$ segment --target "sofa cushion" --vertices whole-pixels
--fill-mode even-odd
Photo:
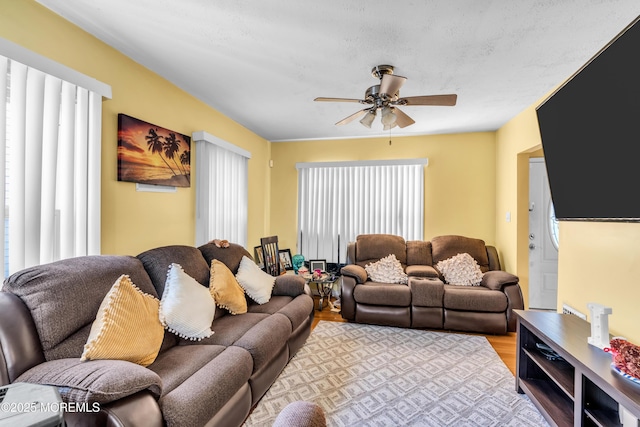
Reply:
[[[82,362],[77,358],[72,359],[60,359],[40,364],[30,369],[17,378],[15,382],[25,382],[56,386],[64,402],[91,402],[106,403],[117,400],[143,390],[149,390],[157,399],[162,393],[162,381],[158,375],[152,371],[137,364],[119,360],[99,360]]]
[[[160,354],[153,364],[149,365],[148,368],[157,374],[161,378],[163,386],[162,391],[163,396],[172,391],[207,364],[212,361],[226,349],[226,346],[212,345],[195,345],[193,346],[176,346]]]
[[[481,286],[475,287],[451,285],[445,286],[444,301],[444,308],[452,310],[475,312],[497,312],[502,313],[506,311],[508,304],[507,297],[503,292],[489,289]]]
[[[105,296],[121,274],[127,274],[140,290],[156,297],[158,296],[141,262],[134,257],[101,255],[72,258],[25,269],[14,274],[6,279],[3,289],[20,297],[30,311],[41,342],[46,361],[62,358],[79,358],[89,335],[91,326],[96,317],[97,312]],[[61,316],[61,313],[73,314]]]
[[[376,262],[365,265],[365,269],[371,281],[376,282],[406,284],[407,282],[407,276],[401,264],[397,259],[393,253]]]
[[[211,328],[215,313],[215,303],[208,289],[202,286],[193,278],[184,272],[183,268],[179,264],[173,263],[169,266],[159,311],[159,319],[163,326],[180,337],[197,341],[210,336],[214,333]]]
[[[261,270],[251,258],[244,256],[241,261],[236,277],[237,281],[251,299],[259,304],[263,304],[269,301],[275,281],[275,277],[268,274]]]
[[[227,310],[233,315],[247,313],[247,303],[244,290],[239,284],[231,270],[225,264],[218,260],[214,259],[211,263],[209,290],[215,302],[218,306]]]
[[[204,258],[201,253],[197,248],[183,245],[172,245],[152,249],[142,253],[137,256],[141,261],[159,295],[163,294],[166,281],[166,275],[170,265],[174,263],[181,265],[186,274],[190,276],[203,286],[208,287],[209,283],[210,265]]]
[[[209,266],[213,260],[216,259],[222,262],[231,270],[234,275],[236,274],[241,261],[244,256],[252,258],[251,254],[242,246],[231,242],[227,248],[219,248],[214,243],[210,242],[199,247],[198,248]]]
[[[159,402],[162,409],[163,417],[167,427],[180,426],[205,426],[241,388],[246,386],[252,371],[253,362],[250,354],[244,349],[237,347],[228,347],[212,360],[187,378],[173,390],[163,395]],[[197,345],[189,347],[200,347]]]
[[[209,337],[197,342],[189,340],[181,340],[179,345],[215,345],[230,346],[239,339],[249,330],[257,324],[268,317],[270,314],[260,313],[248,313],[237,316],[228,315],[215,319],[212,326],[215,331],[215,333]]]
[[[287,344],[287,342],[291,335],[292,327],[290,320],[285,316],[279,313],[276,313],[265,318],[250,329],[232,345],[243,348],[251,354],[253,361],[253,372],[257,371],[270,362]]]
[[[482,280],[483,274],[475,260],[468,253],[462,253],[437,263],[436,267],[443,275],[446,283],[451,284],[465,286],[479,286]]]
[[[272,296],[268,303],[262,304],[258,304],[253,301],[248,301],[248,312],[253,313],[274,314],[284,307],[286,307],[294,299],[289,296]]]
[[[433,263],[436,264],[441,261],[447,259],[460,253],[468,253],[476,260],[479,265],[482,272],[489,271],[489,262],[485,243],[483,240],[454,235],[448,235],[435,237],[431,239]]]
[[[375,262],[393,253],[404,267],[407,261],[406,243],[403,237],[394,235],[386,234],[363,234],[356,237],[356,264],[363,266],[370,263]]]
[[[294,331],[309,318],[314,308],[313,298],[303,293],[282,307],[278,312],[279,313],[284,315],[290,320],[293,332]]]
[[[124,360],[146,366],[154,361],[161,347],[164,335],[163,327],[160,323],[158,316],[159,310],[159,300],[151,295],[143,292],[133,284],[128,276],[122,275],[116,281],[103,300],[92,326],[80,360],[113,359]]]
[[[353,296],[356,302],[362,304],[389,306],[409,307],[411,303],[411,292],[408,286],[400,284],[391,284],[372,282],[366,282],[365,284],[359,285],[354,288]]]

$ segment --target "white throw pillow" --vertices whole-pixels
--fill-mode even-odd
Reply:
[[[400,262],[393,253],[386,257],[382,258],[377,262],[365,265],[365,270],[372,282],[389,283],[408,284],[408,278],[404,271]]]
[[[437,263],[436,267],[443,275],[447,284],[470,286],[479,286],[483,276],[483,274],[476,260],[467,253],[462,253]]]
[[[275,277],[268,274],[261,270],[256,263],[246,256],[243,256],[236,275],[237,280],[240,285],[245,291],[248,296],[258,304],[266,304],[270,299],[272,291],[275,281]]]
[[[180,264],[172,263],[169,268],[163,294],[160,302],[159,317],[161,324],[168,330],[185,339],[198,340],[209,337],[214,333],[211,328],[215,313],[215,302],[210,293],[208,288],[203,286],[185,272]]]

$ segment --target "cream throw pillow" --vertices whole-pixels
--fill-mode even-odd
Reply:
[[[166,329],[183,338],[198,341],[215,333],[210,329],[215,315],[215,303],[208,289],[184,272],[183,267],[173,262],[169,268],[162,297],[160,303],[159,318],[161,323]]]
[[[408,284],[408,278],[404,271],[400,262],[393,253],[386,257],[382,258],[378,261],[374,263],[366,264],[365,269],[371,281],[383,283],[389,283]]]
[[[113,359],[129,361],[144,366],[150,365],[156,358],[161,347],[164,335],[164,329],[158,318],[159,306],[159,300],[153,296],[145,293],[135,286],[127,275],[122,275],[116,281],[101,303],[95,320],[92,325],[89,336],[80,360]]]
[[[275,277],[268,274],[261,270],[256,263],[244,255],[239,266],[236,278],[241,287],[245,290],[246,294],[253,300],[259,304],[265,304],[270,300],[271,294],[275,281]]]
[[[479,286],[482,280],[483,274],[476,260],[467,253],[462,253],[437,263],[436,268],[443,274],[445,281],[449,284],[469,286]]]
[[[247,302],[245,297],[244,290],[240,285],[231,271],[225,264],[218,260],[214,259],[211,264],[210,275],[210,283],[209,290],[215,302],[219,307],[224,308],[232,314],[242,314],[247,312]]]

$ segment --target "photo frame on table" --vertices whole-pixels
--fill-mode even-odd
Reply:
[[[262,248],[261,246],[255,246],[254,249],[254,257],[255,261],[262,270],[265,266]]]
[[[289,270],[293,270],[292,256],[291,255],[290,249],[283,249],[279,250],[279,256],[281,265],[284,269]]]
[[[312,272],[318,269],[324,272],[325,272],[327,267],[327,263],[326,260],[322,259],[323,260],[317,259],[319,260],[310,260],[309,263],[309,268],[310,272]]]

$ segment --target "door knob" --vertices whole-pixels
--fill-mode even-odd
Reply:
[[[535,245],[534,243],[530,243],[529,245],[529,249],[531,250],[535,249]]]

